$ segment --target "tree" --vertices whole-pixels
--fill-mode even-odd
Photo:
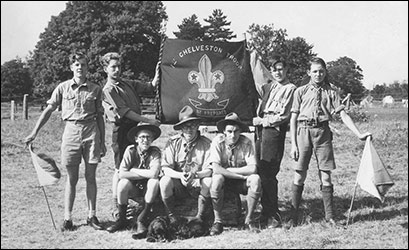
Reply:
[[[68,55],[75,51],[82,51],[87,53],[90,59],[89,70],[89,80],[103,85],[105,74],[99,63],[99,57],[108,52],[119,52],[123,57],[122,67],[123,77],[130,79],[153,77],[158,56],[161,39],[161,21],[168,19],[161,1],[70,1],[66,4],[66,9],[57,16],[53,16],[45,31],[40,34],[40,38],[29,62],[34,81],[35,93],[40,96],[49,95],[58,83],[73,77],[69,67]]]
[[[192,40],[198,40],[202,41],[204,37],[205,31],[205,30],[197,20],[197,17],[194,13],[192,16],[188,18],[184,18],[181,25],[177,25],[180,31],[178,32],[173,32],[175,36],[179,39]]]
[[[362,70],[358,64],[352,59],[345,56],[341,57],[335,61],[328,62],[327,66],[330,82],[341,89],[345,94],[350,93],[352,94],[352,99],[357,102],[363,97],[366,90],[362,83],[363,76],[362,74]]]
[[[375,99],[379,99],[378,100],[383,98],[386,91],[386,84],[382,84],[384,85],[376,85],[370,93]]]
[[[282,47],[282,51],[281,53],[288,63],[290,67],[289,78],[290,82],[294,83],[297,86],[301,86],[309,68],[309,61],[314,57],[318,55],[312,51],[313,47],[314,46],[307,43],[303,37],[297,37],[289,40],[285,40],[284,46]]]
[[[281,29],[275,30],[273,24],[265,25],[259,25],[254,23],[249,26],[248,33],[250,34],[250,38],[247,42],[248,46],[250,50],[256,50],[262,61],[268,69],[271,66],[269,62],[272,56],[280,54],[284,50],[283,46],[285,42],[285,38],[287,35],[286,30]]]
[[[268,69],[271,66],[269,61],[273,55],[279,55],[284,58],[290,67],[289,78],[291,82],[298,86],[302,85],[302,80],[306,74],[309,60],[316,55],[312,50],[313,46],[307,43],[304,38],[298,37],[287,40],[287,31],[284,29],[275,29],[273,24],[265,25],[251,24],[247,32],[250,34],[250,38],[247,43],[250,50],[256,50],[262,61]]]
[[[212,14],[208,19],[204,19],[204,21],[208,22],[210,24],[206,26],[204,26],[205,32],[204,40],[209,41],[225,41],[238,37],[235,35],[231,35],[234,33],[229,29],[231,28],[224,28],[224,26],[228,26],[232,23],[226,20],[227,16],[223,15],[223,13],[221,9],[215,9]]]
[[[10,61],[5,62],[1,67],[1,100],[9,100],[14,98],[23,96],[25,94],[32,94],[33,81],[30,75],[29,69],[26,64],[19,58],[17,58]]]

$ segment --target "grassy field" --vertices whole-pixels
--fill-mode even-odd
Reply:
[[[184,248],[228,248],[232,249],[243,248],[346,248],[385,249],[408,249],[408,108],[383,109],[379,107],[366,110],[372,119],[367,123],[356,123],[360,130],[373,132],[373,143],[395,183],[386,196],[386,201],[382,203],[358,187],[351,216],[350,225],[346,230],[342,227],[330,228],[321,222],[324,214],[316,166],[312,159],[305,186],[302,205],[303,225],[290,229],[265,229],[258,233],[251,233],[231,227],[218,236],[176,241],[169,243],[148,243],[144,240],[135,240],[131,239],[132,231],[125,231],[112,234],[105,231],[96,231],[86,225],[87,211],[86,207],[84,169],[82,164],[73,214],[74,224],[79,226],[77,230],[72,232],[63,232],[54,230],[43,192],[39,186],[35,170],[32,164],[28,149],[24,148],[21,140],[30,133],[40,113],[39,107],[29,108],[29,120],[23,120],[20,108],[15,121],[11,121],[8,108],[2,104],[1,117],[1,248]],[[337,168],[333,173],[336,219],[345,224],[353,192],[358,168],[364,145],[357,137],[342,124],[333,122],[335,155]],[[97,200],[97,216],[104,225],[112,223],[111,210],[111,181],[113,165],[113,158],[110,146],[111,133],[108,125],[106,138],[108,153],[103,159],[97,170],[98,195]],[[35,149],[54,158],[59,166],[61,135],[64,124],[61,120],[59,112],[54,112],[48,123],[44,126],[34,144]],[[279,203],[286,221],[291,199],[291,186],[293,175],[291,168],[293,163],[289,156],[289,138],[287,137],[285,154],[279,176]],[[63,200],[66,177],[66,170],[61,168],[62,177],[59,183],[45,188],[54,218],[59,229],[63,218]],[[162,136],[154,143],[162,149],[168,137],[174,133],[170,126],[164,125]]]

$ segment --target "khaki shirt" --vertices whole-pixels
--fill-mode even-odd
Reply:
[[[317,100],[318,88],[311,83],[309,83],[296,89],[294,93],[294,98],[292,108],[290,112],[299,113],[297,121],[311,120],[315,120],[321,122],[332,120],[332,115],[341,111],[345,109],[345,106],[341,104],[340,96],[335,86],[331,84],[325,84],[321,87],[322,89],[321,100],[321,108],[318,107]]]
[[[189,153],[187,140],[184,138],[183,134],[181,134],[174,136],[168,141],[164,151],[164,156],[162,160],[162,167],[168,167],[176,171],[182,172],[186,162],[189,163],[194,163],[197,168],[197,171],[207,168],[209,164],[208,159],[209,155],[209,151],[211,140],[204,136],[199,133],[197,139],[193,142],[191,151]],[[190,171],[188,168],[186,171]]]
[[[138,94],[144,93],[148,93],[153,92],[153,86],[149,83],[143,83],[138,81],[130,82],[126,82],[121,80],[121,81],[115,83],[111,83],[107,82],[103,89],[103,96],[104,108],[108,118],[111,122],[115,122],[117,120],[122,119],[129,110],[131,110],[138,114],[141,114],[141,100]]]
[[[124,153],[123,159],[122,159],[119,170],[121,171],[125,170],[128,171],[133,168],[140,169],[155,169],[155,177],[159,174],[160,169],[161,157],[161,152],[159,148],[154,146],[149,147],[145,154],[141,154],[141,152],[138,152],[137,145],[133,144],[127,147]]]
[[[229,159],[229,151],[228,147],[225,142],[225,134],[218,134],[213,140],[211,144],[210,150],[209,163],[216,163],[225,168],[234,167],[239,168],[248,165],[256,165],[255,151],[251,140],[245,136],[241,134],[235,145],[232,153],[232,157],[233,158]]]
[[[288,81],[282,84],[277,82],[267,84],[262,87],[263,93],[263,100],[261,104],[260,111],[260,115],[263,119],[263,127],[277,127],[284,123],[288,123],[291,115],[290,111],[292,106],[293,98],[294,91],[296,90],[296,86]]]
[[[98,113],[103,114],[102,99],[102,91],[100,86],[96,84],[89,82],[84,83],[79,85],[73,80],[75,79],[71,79],[66,81],[59,84],[54,90],[50,98],[47,102],[48,105],[52,105],[56,109],[58,105],[61,105],[62,114],[62,119],[65,121],[69,120],[72,121],[79,121],[92,120],[96,119]]]

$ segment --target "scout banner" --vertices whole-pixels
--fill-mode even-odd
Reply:
[[[163,45],[163,51],[161,63],[161,78],[159,90],[159,112],[157,116],[164,124],[174,124],[178,122],[179,111],[186,105],[191,106],[196,112],[198,116],[204,119],[206,124],[213,125],[219,120],[224,118],[226,114],[233,112],[237,113],[241,120],[249,125],[252,123],[252,119],[255,115],[258,102],[257,94],[250,65],[250,56],[246,48],[246,41],[234,42],[213,42],[172,39],[166,39]]]

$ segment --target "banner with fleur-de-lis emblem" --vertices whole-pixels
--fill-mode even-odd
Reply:
[[[178,117],[179,111],[186,105],[191,106],[199,117],[203,118],[208,125],[213,125],[231,112],[237,113],[241,120],[251,126],[252,119],[256,114],[258,101],[257,94],[250,65],[250,56],[246,48],[246,41],[232,42],[214,42],[173,39],[166,39],[163,45],[161,65],[161,76],[158,94],[159,98],[160,112],[157,116],[164,124],[174,124],[180,121]]]

